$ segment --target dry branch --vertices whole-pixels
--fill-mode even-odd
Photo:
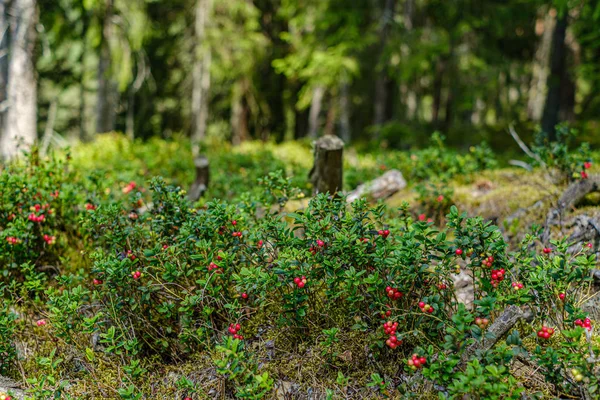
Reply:
[[[384,199],[405,188],[407,184],[401,172],[394,169],[389,171],[388,171],[381,176],[369,182],[360,185],[353,191],[347,195],[347,201],[352,202],[362,197],[366,197],[373,200],[377,200]]]

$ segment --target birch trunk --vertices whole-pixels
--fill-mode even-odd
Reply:
[[[194,156],[198,155],[200,151],[200,144],[206,135],[209,108],[208,105],[208,99],[211,81],[210,70],[212,61],[212,57],[210,49],[206,42],[206,30],[208,18],[211,7],[211,0],[197,0],[196,4],[195,19],[195,29],[196,41],[195,50],[196,58],[193,70],[192,114],[192,127],[191,131],[192,149]]]
[[[312,139],[317,138],[319,127],[319,117],[321,112],[322,104],[325,92],[325,88],[321,86],[316,86],[313,90],[311,105],[309,113],[308,130],[308,137]]]
[[[37,138],[37,91],[33,59],[33,50],[35,42],[36,0],[16,0],[12,2],[10,24],[10,43],[8,65],[8,79],[6,89],[6,94],[8,106],[4,121],[4,128],[2,134],[1,146],[2,158],[7,160],[16,156],[21,148],[29,148]]]

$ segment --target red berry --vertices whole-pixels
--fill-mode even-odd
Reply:
[[[424,308],[425,304],[424,302],[419,302],[419,304],[418,304],[420,308]]]
[[[234,227],[235,226],[237,225],[237,221],[236,220],[232,220],[231,223]]]
[[[565,293],[559,293],[558,297],[559,297],[560,300],[565,300],[566,296]]]
[[[549,254],[553,251],[551,250],[553,249],[545,247],[543,250],[543,253],[548,254]]]
[[[463,250],[459,248],[460,249],[456,249],[455,254],[460,256],[461,255],[463,254]]]
[[[244,292],[244,294],[243,292],[241,296],[243,299],[247,299],[248,298],[248,294]]]

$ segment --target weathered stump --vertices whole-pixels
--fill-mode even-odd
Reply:
[[[207,190],[209,182],[209,162],[206,156],[200,155],[194,161],[195,166],[196,170],[196,176],[195,180],[191,186],[188,195],[189,200],[193,202],[197,201],[204,193]]]
[[[320,193],[328,193],[333,194],[342,190],[343,178],[343,152],[344,142],[339,138],[332,135],[326,135],[315,141],[314,158],[314,165],[309,174],[309,178],[313,186],[313,195]]]

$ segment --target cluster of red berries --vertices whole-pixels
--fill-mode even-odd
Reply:
[[[475,317],[475,324],[482,330],[486,328],[489,323],[489,320],[486,318]]]
[[[103,284],[103,281],[100,279],[95,278],[94,280],[93,278],[93,284],[95,285],[99,285]]]
[[[588,178],[588,174],[585,170],[591,168],[592,164],[591,162],[585,162],[583,166],[584,166],[584,169],[580,174],[582,179],[586,179]]]
[[[524,285],[522,283],[518,282],[512,282],[512,287],[516,290],[518,290],[523,289]]]
[[[137,185],[134,181],[130,181],[122,190],[122,191],[124,194],[128,194],[129,193],[137,187]]]
[[[434,310],[433,306],[430,305],[423,302],[419,302],[418,306],[423,312],[432,313],[434,312]]]
[[[49,245],[51,245],[55,243],[56,242],[56,238],[57,237],[53,236],[47,234],[44,234],[43,237],[44,241]]]
[[[415,353],[411,356],[413,357],[407,361],[408,366],[413,370],[416,370],[422,368],[427,362],[426,358],[424,357],[419,357],[419,355]]]
[[[428,221],[426,222],[431,223],[433,222],[432,218],[427,218],[425,214],[422,214],[418,215],[418,220],[422,222],[423,221]]]
[[[142,273],[138,270],[135,271],[131,273],[133,279],[135,280],[139,279],[142,275]]]
[[[46,325],[46,321],[45,319],[41,319],[37,321],[36,324],[38,326],[42,326]]]
[[[96,210],[97,206],[91,203],[86,203],[85,205],[85,209],[89,211],[91,211]]]
[[[537,335],[539,338],[548,339],[554,334],[554,330],[555,329],[544,326],[542,326],[542,327],[537,333]]]
[[[240,324],[235,324],[231,323],[228,329],[228,330],[233,336],[236,339],[243,340],[243,336],[237,333],[241,328]]]
[[[442,282],[443,283],[439,283],[437,286],[439,290],[443,290],[447,289],[447,285],[446,284]]]
[[[584,328],[591,332],[592,328],[592,327],[590,318],[585,318],[583,321],[579,319],[578,319],[574,322],[575,324],[576,325]]]
[[[492,278],[491,283],[494,288],[496,288],[500,282],[504,280],[505,270],[503,268],[496,270],[492,270],[491,277]]]
[[[294,278],[294,282],[297,286],[299,288],[304,288],[307,282],[307,280],[305,276],[301,276],[303,277],[298,277]]]
[[[12,400],[12,397],[6,393],[4,393],[0,392],[0,400]]]
[[[222,272],[219,266],[213,262],[210,262],[209,267],[208,265],[208,270],[209,272],[215,270],[216,273],[220,273]]]
[[[386,238],[389,236],[390,232],[388,229],[384,229],[386,230],[380,230],[379,229],[378,234],[381,236],[385,239]]]
[[[543,248],[543,253],[546,254],[550,254],[552,251],[552,249],[547,247]]]
[[[137,258],[133,253],[131,250],[127,250],[126,253],[127,258],[128,258],[133,261],[134,260]]]
[[[29,210],[34,211],[38,213],[42,210],[46,210],[50,208],[50,204],[47,203],[43,205],[37,204],[29,208],[31,209]]]
[[[30,221],[40,223],[44,221],[45,220],[45,216],[44,214],[40,214],[39,216],[34,213],[30,213],[32,214],[29,214],[28,218]]]
[[[232,236],[235,237],[242,237],[242,232],[240,231],[234,231],[233,233],[232,231]]]
[[[325,242],[319,239],[317,239],[316,242],[316,247],[313,245],[311,245],[309,251],[310,251],[312,255],[316,255],[317,252],[325,247]]]
[[[14,245],[18,243],[19,241],[20,240],[15,237],[10,236],[6,238],[7,242],[12,245]]]
[[[385,289],[387,296],[392,300],[396,300],[402,297],[403,295],[404,294],[397,289],[387,286]]]
[[[494,263],[494,258],[493,256],[489,256],[483,260],[483,265],[489,268],[490,266],[491,268],[493,261]]]
[[[383,327],[385,334],[389,335],[389,337],[386,341],[386,345],[392,349],[394,349],[398,346],[402,344],[402,340],[398,340],[397,335],[396,337],[396,332],[398,324],[397,322],[388,321],[383,324]]]

